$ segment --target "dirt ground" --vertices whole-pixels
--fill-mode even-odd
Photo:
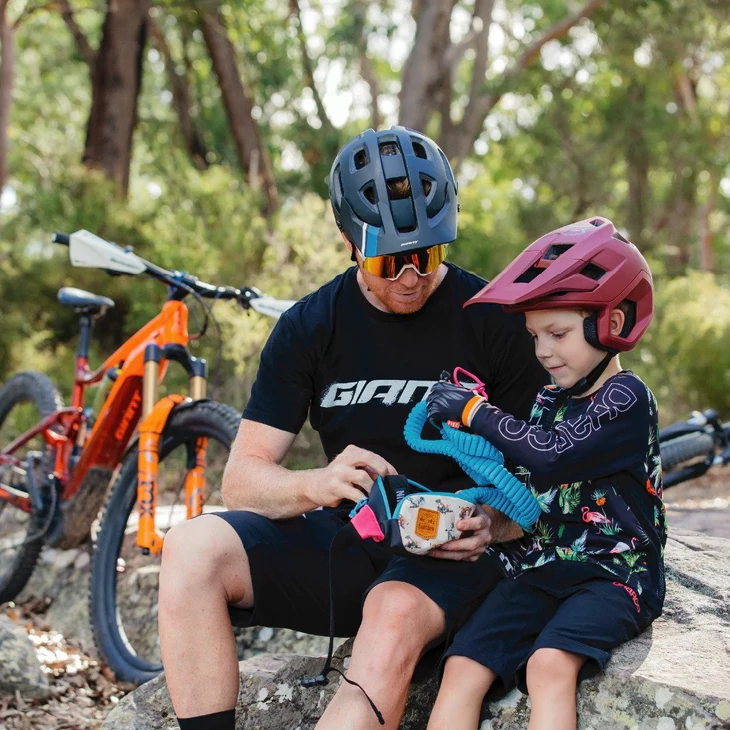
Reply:
[[[98,730],[109,711],[131,687],[115,684],[111,674],[90,657],[79,652],[60,635],[44,622],[44,605],[30,605],[5,607],[4,611],[16,621],[26,626],[44,670],[47,674],[52,688],[52,699],[42,703],[28,702],[18,695],[0,697],[0,729],[5,730]],[[680,527],[720,537],[730,537],[730,466],[715,469],[711,475],[665,490],[665,500],[670,528]]]
[[[723,467],[715,468],[712,472],[698,479],[665,490],[664,499],[667,510],[669,528],[679,527],[718,537],[730,538],[730,465]]]

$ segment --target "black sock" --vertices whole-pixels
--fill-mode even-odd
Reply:
[[[177,718],[179,724],[180,730],[235,730],[235,709],[187,718]]]

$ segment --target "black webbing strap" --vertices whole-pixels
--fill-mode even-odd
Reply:
[[[384,718],[364,688],[356,682],[347,678],[344,673],[332,665],[334,646],[335,624],[335,615],[333,581],[333,559],[337,551],[345,548],[346,544],[354,539],[360,540],[359,536],[352,525],[348,523],[335,534],[330,545],[328,560],[329,612],[329,643],[327,656],[321,671],[316,677],[302,679],[300,683],[304,687],[326,686],[329,681],[327,676],[331,671],[339,674],[345,682],[360,689],[370,705],[377,718],[380,725],[385,725]]]

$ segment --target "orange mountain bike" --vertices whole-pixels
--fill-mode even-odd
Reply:
[[[231,300],[275,317],[291,303],[264,298],[257,289],[213,286],[185,272],[167,271],[85,230],[70,235],[54,234],[54,242],[69,246],[72,264],[100,268],[114,274],[145,274],[167,285],[169,295],[160,313],[133,335],[94,372],[89,369],[89,347],[94,323],[114,301],[76,288],[62,288],[58,294],[59,303],[73,307],[80,317],[80,334],[70,406],[64,407],[59,393],[47,375],[26,371],[11,378],[0,390],[0,602],[10,601],[22,590],[33,571],[44,543],[63,548],[73,547],[88,537],[115,472],[116,476],[96,531],[90,583],[90,611],[94,637],[102,657],[120,680],[139,682],[155,676],[161,669],[156,628],[157,578],[164,532],[177,522],[223,506],[218,489],[230,446],[237,431],[241,414],[232,408],[206,399],[207,364],[189,352],[187,296],[193,296],[206,310],[205,330],[210,309],[202,299]],[[170,362],[181,364],[189,377],[190,396],[174,395],[158,398],[158,390]],[[93,409],[85,404],[87,387],[98,385]]]

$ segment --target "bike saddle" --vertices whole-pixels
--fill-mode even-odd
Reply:
[[[114,301],[109,298],[91,293],[74,287],[63,287],[58,292],[57,298],[60,304],[74,307],[77,311],[90,314],[97,314],[108,308],[116,306]]]

